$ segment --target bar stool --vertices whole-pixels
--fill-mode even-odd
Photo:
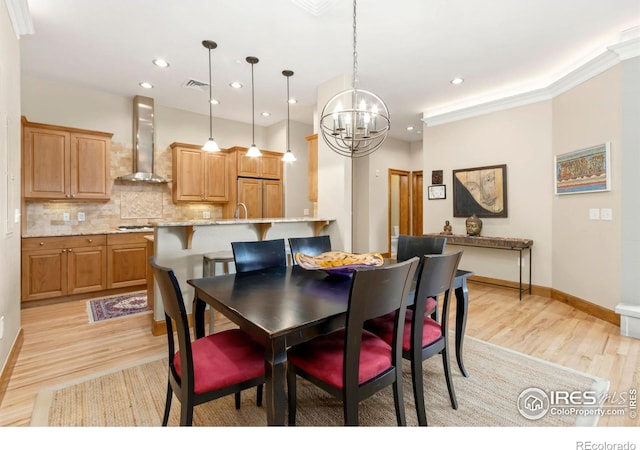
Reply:
[[[215,276],[219,275],[216,270],[217,264],[221,264],[222,268],[222,274],[229,274],[229,263],[235,262],[234,261],[233,251],[215,251],[203,255],[203,277]],[[211,306],[209,307],[210,313],[209,333],[212,334],[214,331],[214,310]]]

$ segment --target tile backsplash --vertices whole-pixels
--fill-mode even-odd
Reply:
[[[115,229],[120,225],[143,225],[155,220],[184,221],[202,219],[205,211],[209,212],[212,219],[222,219],[222,205],[202,204],[174,204],[172,200],[172,183],[162,184],[153,184],[115,181],[112,186],[110,200],[106,202],[27,202],[23,214],[26,214],[26,227],[21,234],[35,236],[99,233]],[[111,179],[129,173],[132,169],[132,149],[117,143],[112,143],[111,158]],[[167,178],[171,178],[171,148],[156,150],[154,164],[156,173]],[[78,220],[80,213],[84,213],[84,221]],[[67,212],[69,220],[63,220]]]

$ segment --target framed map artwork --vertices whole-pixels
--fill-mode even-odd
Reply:
[[[564,194],[587,193],[603,191],[609,191],[611,188],[610,147],[608,142],[603,144],[588,148],[575,151],[561,155],[555,155],[555,194]]]
[[[465,169],[453,170],[453,217],[469,217],[474,214],[480,218],[508,218],[507,197],[507,171],[506,164]]]

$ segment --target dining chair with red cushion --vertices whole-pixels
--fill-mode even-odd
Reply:
[[[237,273],[276,267],[286,267],[287,261],[285,243],[284,239],[275,239],[271,240],[251,241],[240,241],[231,243],[234,259],[235,268]]]
[[[295,254],[297,253],[301,253],[312,256],[316,256],[326,252],[330,252],[332,249],[329,235],[318,235],[320,236],[304,237],[293,237],[288,239],[292,257],[293,264],[296,265]]]
[[[445,251],[447,240],[446,236],[437,237],[431,236],[421,236],[399,235],[396,259],[399,263],[415,256],[421,258],[425,255],[436,254],[443,254]],[[428,298],[425,311],[432,316],[433,320],[437,320],[437,298]],[[420,265],[416,272],[416,276],[420,271]]]
[[[180,287],[173,270],[159,265],[152,257],[150,261],[160,291],[165,314],[168,344],[169,366],[166,402],[162,425],[167,426],[174,391],[181,404],[180,426],[192,426],[193,410],[194,406],[257,386],[261,388],[265,381],[265,370],[264,349],[238,328],[219,332],[191,341],[188,319]],[[257,403],[261,405],[261,392],[259,388]],[[240,406],[236,396],[236,409]]]
[[[451,372],[449,357],[450,353],[448,339],[449,329],[448,325],[450,296],[454,293],[453,284],[458,265],[463,251],[441,255],[426,255],[422,257],[422,264],[418,273],[415,291],[413,311],[408,309],[405,319],[402,347],[403,358],[411,361],[412,380],[418,423],[423,426],[427,425],[424,396],[422,361],[438,354],[442,355],[445,377],[451,403],[454,409],[458,408]],[[381,337],[386,342],[392,342],[395,338],[395,324],[393,318],[387,315],[370,320],[365,325],[366,329]],[[443,309],[440,322],[425,314],[426,299],[436,297],[443,295]]]
[[[345,327],[335,332],[317,337],[289,349],[287,356],[287,374],[289,425],[296,425],[296,376],[304,378],[342,401],[345,425],[359,425],[358,408],[360,402],[386,387],[392,386],[398,425],[406,425],[402,385],[402,335],[408,295],[419,259],[413,258],[402,263],[355,271],[353,275],[348,304]],[[395,322],[390,340],[386,341],[363,328],[365,320],[394,312]]]

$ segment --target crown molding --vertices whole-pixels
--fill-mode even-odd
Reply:
[[[27,0],[5,0],[8,12],[15,34],[18,39],[24,35],[34,34],[34,29],[31,17]]]
[[[600,74],[623,61],[640,55],[640,25],[621,33],[620,42],[607,46],[606,50],[588,60],[551,83],[545,87],[511,95],[505,95],[486,101],[480,101],[475,104],[445,108],[438,111],[424,112],[422,120],[427,126],[435,126],[530,104],[551,99]]]

